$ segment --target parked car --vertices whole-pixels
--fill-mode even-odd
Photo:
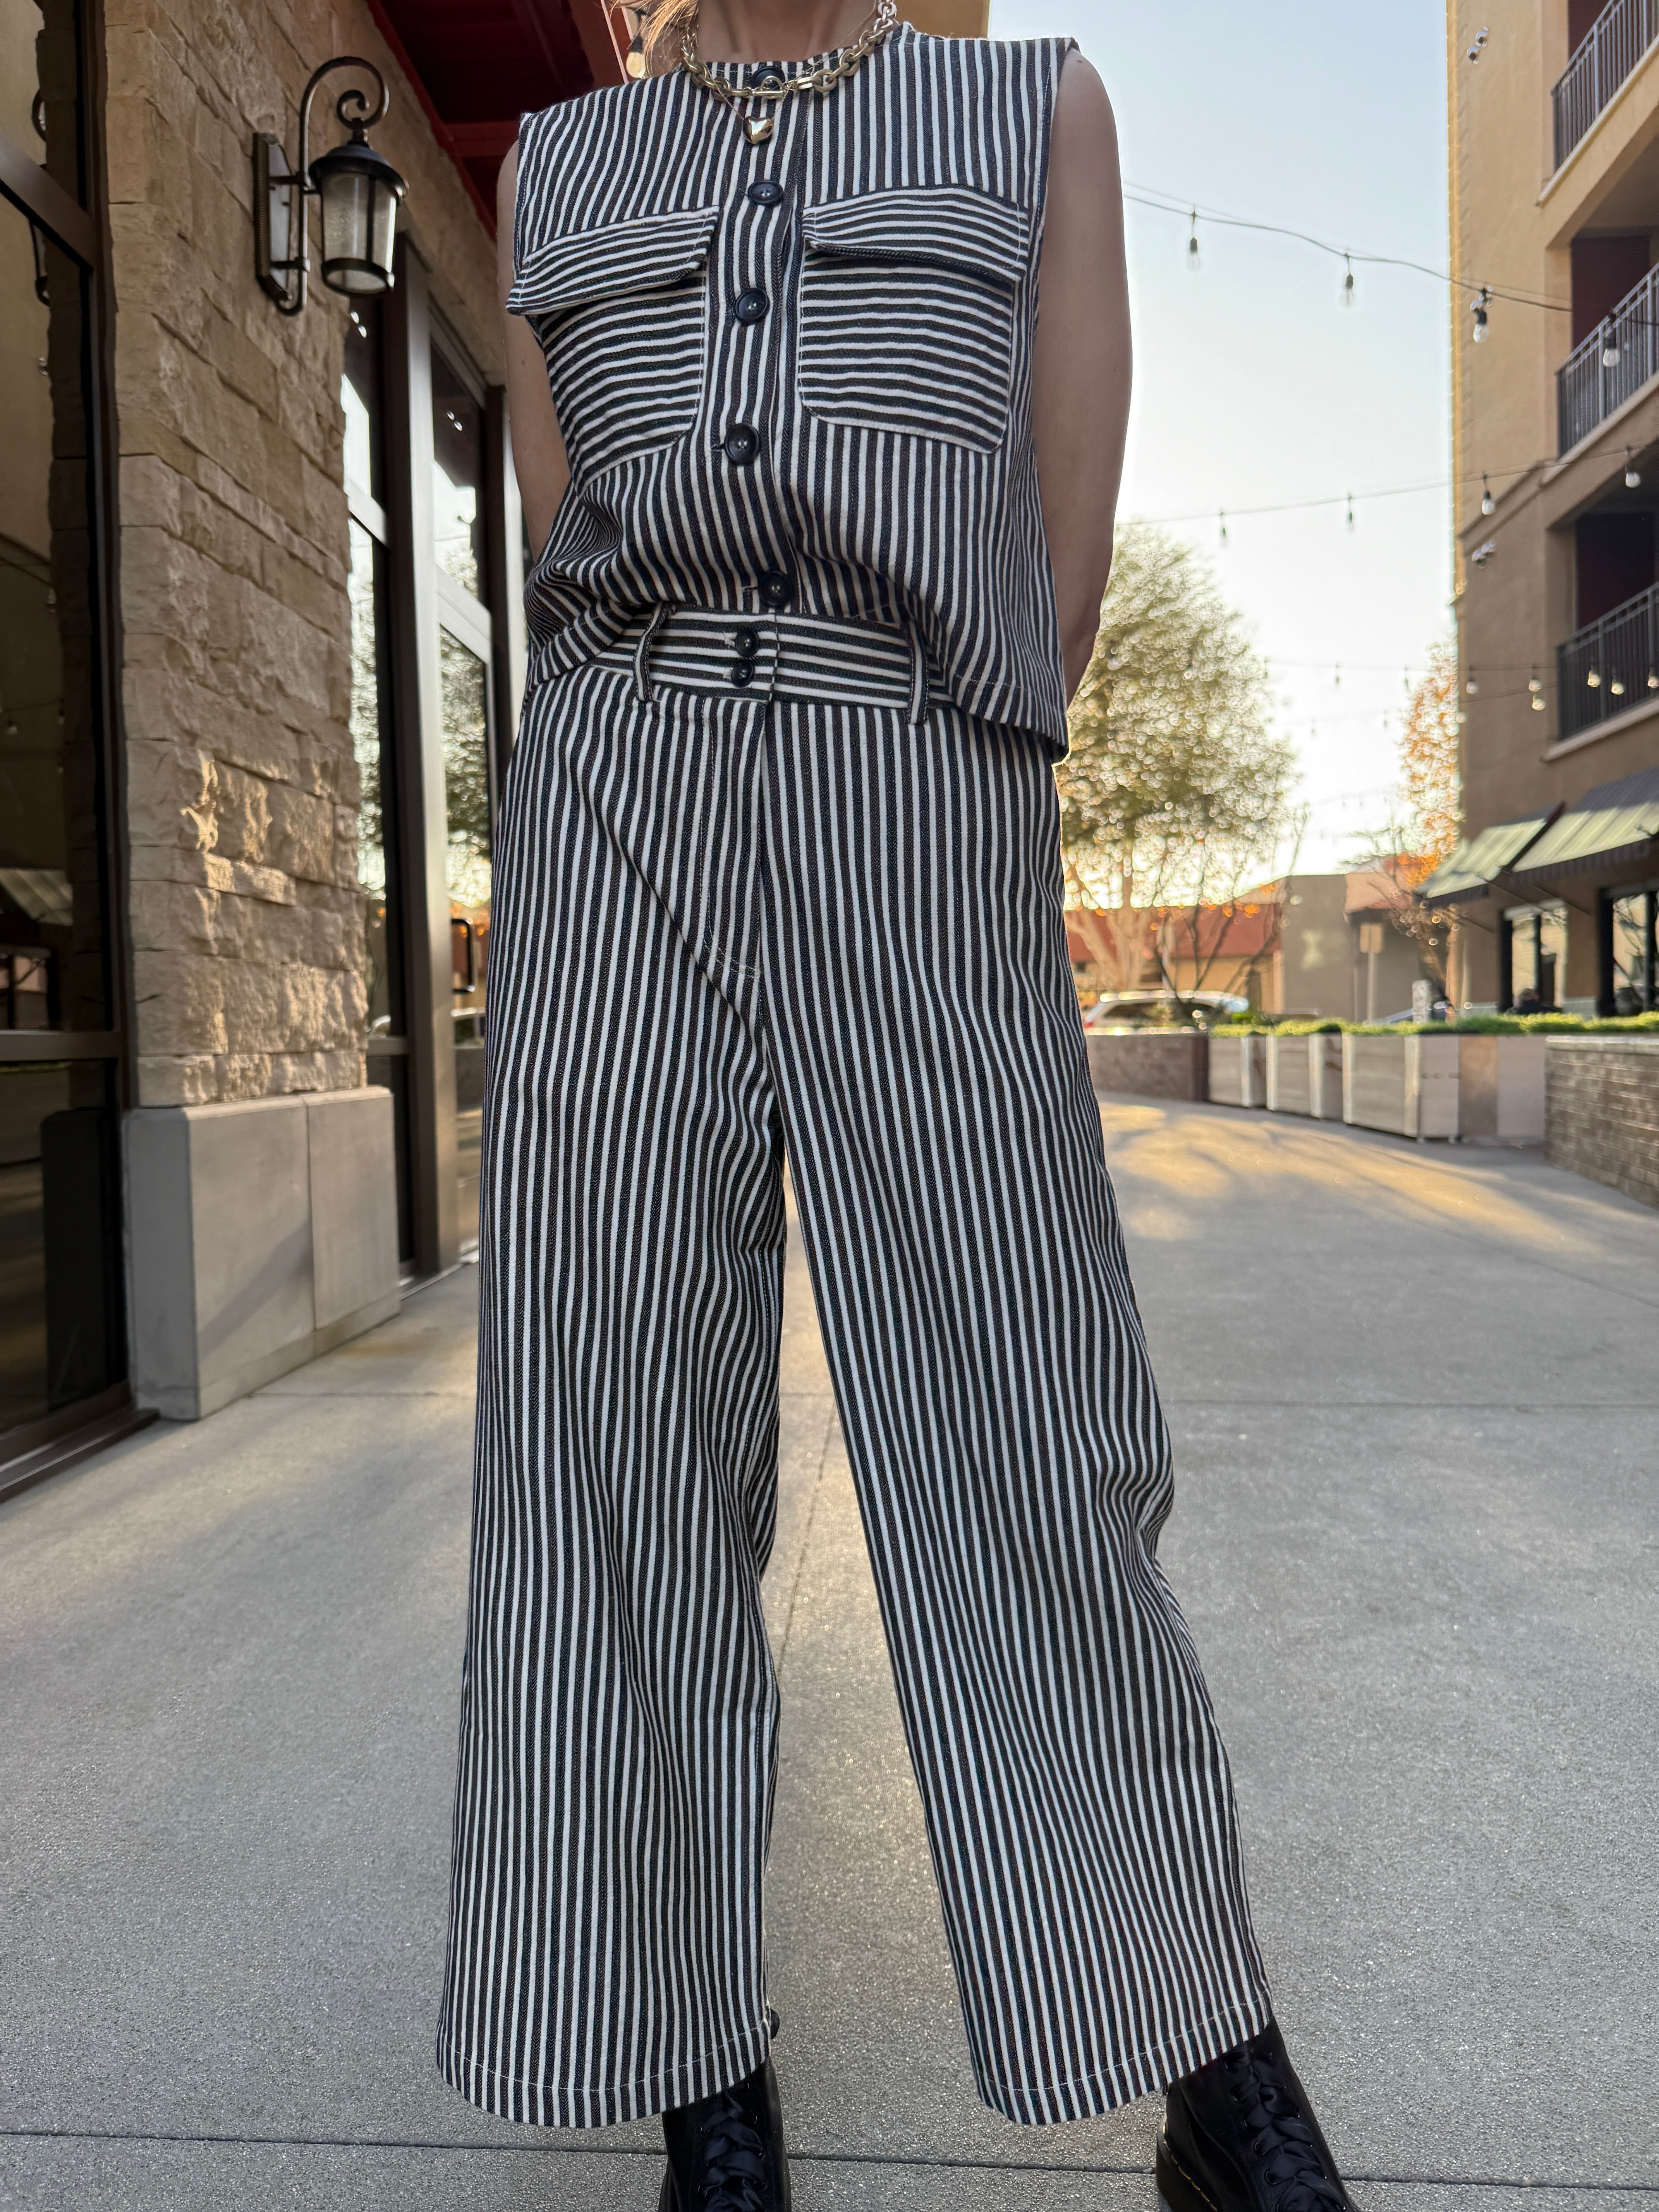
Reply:
[[[1105,994],[1083,1016],[1085,1028],[1097,1030],[1122,1027],[1212,1027],[1222,1020],[1249,1012],[1249,1001],[1242,996],[1216,992],[1197,992],[1179,999],[1170,992],[1129,992]]]

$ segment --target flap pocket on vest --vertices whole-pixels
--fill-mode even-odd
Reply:
[[[526,256],[509,295],[507,309],[530,319],[547,356],[550,387],[574,478],[586,480],[629,458],[673,442],[690,429],[701,398],[706,339],[708,258],[720,209],[711,207],[639,218],[557,237]]]
[[[805,210],[799,377],[803,404],[823,421],[860,428],[898,432],[990,452],[1000,445],[1007,433],[1017,296],[1029,272],[1030,219],[1026,211],[964,186],[885,190],[820,204]]]

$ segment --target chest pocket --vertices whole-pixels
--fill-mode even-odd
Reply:
[[[1014,354],[1016,297],[1028,274],[1031,219],[1025,211],[968,187],[940,186],[882,191],[819,204],[803,211],[804,262],[799,323],[799,379],[802,404],[826,422],[919,436],[982,451],[995,450],[1006,436]]]
[[[508,309],[530,321],[547,356],[551,392],[574,478],[585,481],[631,457],[671,444],[687,433],[696,418],[702,386],[708,306],[707,263],[719,209],[707,208],[640,218],[560,236],[527,255],[509,296]]]

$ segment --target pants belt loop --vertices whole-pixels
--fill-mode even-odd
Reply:
[[[668,602],[659,602],[652,611],[637,643],[634,664],[634,684],[637,698],[642,703],[651,703],[655,698],[655,689],[649,673],[650,652],[654,638],[670,612]]]
[[[930,690],[926,649],[915,621],[907,617],[906,629],[909,644],[911,665],[908,721],[912,727],[919,727],[926,721],[930,709]]]

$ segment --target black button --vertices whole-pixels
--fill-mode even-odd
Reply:
[[[734,687],[744,689],[752,680],[755,674],[754,664],[745,658],[734,663],[730,672],[730,679]]]
[[[768,70],[755,80],[757,88],[766,93],[781,93],[782,89],[782,79],[775,72]]]
[[[784,197],[783,187],[775,179],[763,178],[750,182],[746,188],[746,197],[750,202],[765,208],[770,208],[779,204]]]
[[[761,634],[756,629],[746,626],[738,629],[734,635],[732,641],[737,653],[746,659],[758,652],[762,644]]]
[[[780,608],[787,605],[793,596],[793,584],[788,575],[781,571],[769,570],[762,574],[757,581],[761,599],[769,607]]]
[[[758,434],[752,427],[738,423],[729,429],[723,441],[723,451],[728,460],[737,465],[746,465],[754,460],[760,447]]]
[[[766,295],[758,289],[750,289],[737,295],[732,305],[732,311],[737,320],[741,324],[749,325],[758,323],[768,313],[769,302]]]

